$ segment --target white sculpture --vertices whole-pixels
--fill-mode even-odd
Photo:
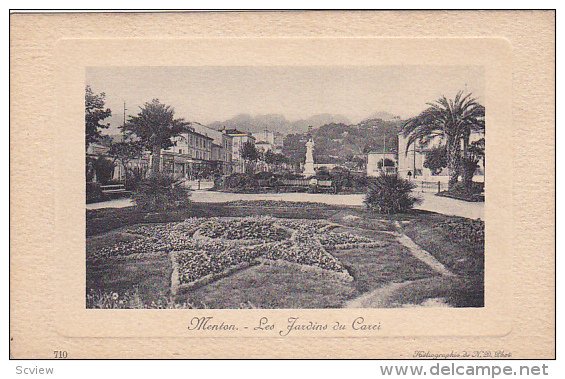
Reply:
[[[310,176],[315,175],[314,162],[313,154],[314,144],[312,137],[311,136],[306,144],[306,157],[304,167],[303,175],[306,176]]]

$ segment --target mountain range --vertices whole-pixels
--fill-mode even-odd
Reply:
[[[217,130],[225,128],[230,129],[235,128],[242,131],[253,132],[260,132],[266,129],[278,132],[284,135],[295,133],[303,133],[308,131],[308,126],[315,128],[330,124],[342,124],[349,125],[353,123],[345,115],[324,113],[311,116],[311,117],[294,121],[290,121],[284,116],[280,114],[270,114],[258,115],[240,114],[224,121],[216,121],[209,124],[207,126]],[[381,119],[385,121],[400,119],[398,117],[386,112],[377,112],[366,118],[369,119]]]

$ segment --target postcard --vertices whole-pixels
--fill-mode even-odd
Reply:
[[[277,12],[12,15],[11,38],[11,353],[14,358],[488,358],[553,358],[555,353],[554,112],[554,12],[306,12]],[[530,33],[508,26],[517,18]],[[353,29],[329,28],[334,24],[355,25]],[[437,28],[451,19],[454,29]]]

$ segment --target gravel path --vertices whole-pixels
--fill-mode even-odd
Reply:
[[[396,293],[403,288],[416,282],[417,281],[407,281],[399,283],[391,283],[364,294],[357,298],[353,299],[346,303],[345,308],[383,308],[393,306],[392,301]],[[402,233],[395,233],[397,240],[405,247],[406,247],[413,256],[426,264],[434,270],[444,276],[451,277],[456,276],[451,272],[440,262],[428,252],[422,248],[406,235]],[[441,299],[429,299],[420,306],[438,306],[436,305],[446,306]],[[396,221],[395,226],[400,230],[400,224]]]
[[[349,194],[345,195],[323,194],[293,193],[253,194],[241,194],[199,190],[193,192],[191,197],[194,202],[205,202],[220,203],[238,200],[272,200],[302,202],[314,202],[332,205],[363,206],[364,194]],[[473,203],[447,198],[435,196],[433,193],[417,193],[415,194],[423,199],[423,203],[415,208],[430,211],[448,215],[464,217],[474,219],[480,218],[484,220],[484,203]],[[116,208],[127,207],[134,204],[130,199],[117,199],[110,201],[85,205],[87,209]]]
[[[407,235],[398,233],[397,238],[400,243],[407,248],[412,255],[426,264],[431,268],[442,275],[449,276],[454,276],[454,274],[447,269],[447,268],[428,252],[422,248],[411,239]],[[400,230],[400,224],[396,221],[396,225]]]

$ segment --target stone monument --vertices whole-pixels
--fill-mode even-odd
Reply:
[[[313,154],[314,144],[313,138],[311,136],[306,144],[306,154],[303,174],[302,175],[308,177],[306,176],[311,176],[315,175],[314,162]]]

